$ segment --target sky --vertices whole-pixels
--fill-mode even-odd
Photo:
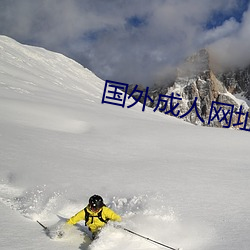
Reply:
[[[92,71],[103,80],[110,80],[149,86],[154,83],[165,81],[169,74],[183,59],[202,48],[210,48],[217,61],[226,65],[247,65],[250,61],[250,15],[249,0],[125,0],[45,0],[41,1],[25,0],[0,0],[0,34],[9,36],[22,43],[39,46],[61,53],[75,60]]]

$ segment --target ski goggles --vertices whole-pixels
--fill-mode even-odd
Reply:
[[[96,212],[100,210],[101,208],[97,206],[90,205],[89,207],[91,211]]]

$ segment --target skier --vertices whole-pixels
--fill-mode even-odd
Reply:
[[[97,235],[101,228],[104,227],[106,223],[110,220],[119,222],[121,221],[121,217],[112,210],[110,208],[106,207],[101,196],[98,195],[94,195],[89,198],[89,203],[86,207],[70,218],[67,222],[67,224],[73,225],[80,221],[81,220],[85,220],[85,224],[89,229],[92,233],[92,238],[94,239]]]

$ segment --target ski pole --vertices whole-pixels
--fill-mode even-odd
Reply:
[[[121,228],[124,230],[130,233],[145,239],[152,242],[167,248],[173,250],[181,250],[178,248],[174,248],[166,245],[162,243],[156,241],[144,236],[130,230],[125,228]]]
[[[48,230],[48,228],[42,224],[42,223],[37,220],[37,223],[43,227],[45,229],[43,230]]]

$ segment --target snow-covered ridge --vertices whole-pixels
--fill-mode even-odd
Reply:
[[[89,126],[84,120],[80,120],[73,116],[74,112],[66,107],[62,109],[55,106],[51,108],[50,103],[69,102],[68,96],[71,95],[82,103],[88,102],[92,103],[96,102],[100,102],[103,89],[103,81],[97,77],[90,71],[74,61],[60,54],[37,47],[23,45],[10,38],[4,36],[0,36],[0,87],[1,91],[0,93],[1,101],[0,112],[2,120],[15,121],[24,125],[67,132],[80,133],[88,130]],[[5,112],[8,108],[8,114]]]
[[[97,77],[90,71],[71,59],[68,58],[59,53],[51,52],[42,48],[24,45],[21,44],[12,39],[5,36],[0,36],[0,66],[1,80],[0,84],[4,87],[19,93],[28,94],[36,94],[39,87],[45,90],[51,91],[52,89],[51,85],[54,85],[54,89],[63,93],[66,89],[79,94],[85,94],[85,98],[92,97],[100,99],[100,94],[103,88],[103,81]]]

